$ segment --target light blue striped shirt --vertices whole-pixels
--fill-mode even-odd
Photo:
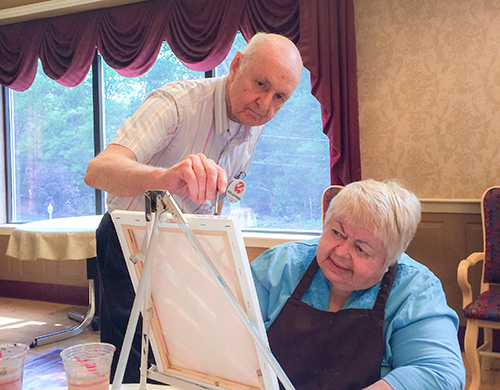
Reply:
[[[224,169],[229,179],[243,172],[247,173],[257,143],[264,130],[264,126],[247,127],[236,123],[228,119],[225,93],[227,76],[219,78],[198,79],[172,82],[152,92],[130,119],[126,120],[111,143],[125,146],[133,152],[138,162],[155,167],[168,168],[178,163],[191,154],[203,153],[206,157],[213,160]],[[144,194],[133,197],[119,197],[108,193],[107,202],[110,212],[118,209],[136,211],[144,210]],[[193,201],[187,196],[172,194],[179,206],[185,213],[204,214],[212,213],[213,202],[207,201],[203,204]]]
[[[384,330],[386,350],[381,369],[381,377],[385,380],[396,390],[462,390],[465,385],[465,372],[457,336],[458,324],[458,315],[447,305],[445,295],[439,280],[428,268],[403,254],[398,262],[398,272],[386,306]],[[286,243],[270,249],[261,255],[251,263],[251,267],[266,329],[271,325],[292,293],[316,254],[319,239]],[[304,302],[320,310],[328,310],[330,294],[330,283],[319,268],[303,298]],[[380,283],[367,290],[354,291],[342,309],[361,308],[371,308],[375,302]]]

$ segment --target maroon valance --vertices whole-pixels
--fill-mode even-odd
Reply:
[[[76,14],[0,26],[0,84],[18,91],[23,91],[30,87],[35,78],[39,58],[47,76],[65,86],[77,86],[88,74],[96,49],[100,52],[105,62],[123,76],[132,77],[142,75],[152,67],[164,40],[184,65],[193,70],[206,71],[215,68],[226,56],[239,29],[247,40],[257,31],[275,32],[287,36],[297,44],[311,75],[312,92],[322,106],[323,130],[330,140],[332,183],[344,184],[361,178],[358,132],[357,109],[356,61],[353,4],[352,0],[152,0],[123,6],[89,11]]]

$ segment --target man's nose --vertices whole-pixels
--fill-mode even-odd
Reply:
[[[258,100],[259,108],[263,111],[268,111],[271,105],[273,96],[272,93],[264,93],[260,95]]]

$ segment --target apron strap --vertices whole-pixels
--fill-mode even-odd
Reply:
[[[318,265],[316,255],[304,274],[296,288],[293,293],[291,297],[292,298],[300,301],[307,290],[316,272],[319,267]]]
[[[396,276],[398,267],[398,262],[390,266],[388,270],[385,274],[382,280],[377,297],[376,301],[373,307],[374,310],[384,312],[387,300],[392,289],[393,284]]]

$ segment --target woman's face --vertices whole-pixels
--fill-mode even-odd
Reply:
[[[352,291],[370,288],[379,282],[387,270],[387,251],[381,239],[374,235],[371,231],[352,224],[346,219],[332,217],[325,228],[321,237],[317,251],[317,258],[319,266],[327,278],[332,284],[332,290],[343,295],[350,295]]]

